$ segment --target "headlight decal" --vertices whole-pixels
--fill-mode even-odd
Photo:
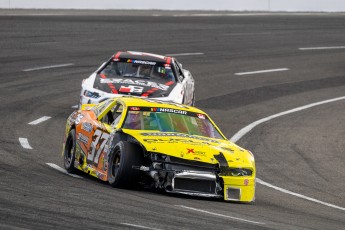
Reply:
[[[90,92],[92,91],[85,90],[84,92],[84,96],[96,99],[100,97],[99,93],[95,92]]]

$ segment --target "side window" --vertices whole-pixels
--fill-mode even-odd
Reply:
[[[175,71],[176,69],[177,76],[179,80],[179,81],[183,81],[184,77],[184,75],[182,69],[182,65],[176,60],[175,59],[175,63],[174,67],[175,65]]]
[[[112,115],[113,121],[112,120],[111,124],[114,128],[119,122],[122,116],[123,109],[123,105],[119,104],[117,104],[117,105],[112,113],[113,117]]]
[[[113,118],[111,110],[102,118],[101,122],[105,123],[110,124],[113,122]]]
[[[110,125],[115,125],[119,122],[121,115],[123,106],[120,104],[116,104],[113,108],[108,111],[101,120],[101,122],[106,123]]]

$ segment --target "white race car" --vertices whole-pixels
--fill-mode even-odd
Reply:
[[[97,71],[93,73],[87,79],[83,80],[79,107],[83,104],[93,104],[98,103],[110,98],[127,95],[137,96],[190,105],[194,105],[195,100],[194,91],[194,80],[191,74],[188,70],[183,69],[181,64],[174,58],[148,53],[128,51],[126,52],[118,52],[110,58],[107,62],[103,63]]]

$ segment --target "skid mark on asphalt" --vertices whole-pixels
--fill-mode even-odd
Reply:
[[[339,49],[345,49],[345,46],[335,46],[331,47],[313,47],[299,48],[299,50],[324,50]]]
[[[55,164],[51,163],[46,163],[47,165],[56,170],[60,172],[75,178],[83,178],[83,177],[73,174],[68,173],[65,169],[62,168]]]
[[[41,70],[47,69],[56,68],[66,67],[74,65],[73,63],[68,63],[64,64],[55,65],[45,66],[33,68],[25,69],[22,71],[27,72]]]
[[[235,142],[239,140],[245,135],[258,125],[271,120],[275,118],[290,114],[317,106],[342,100],[345,100],[345,96],[341,97],[340,97],[322,101],[314,103],[299,107],[276,114],[270,116],[256,121],[250,124],[243,128],[239,131],[232,137],[231,136],[230,141]],[[320,204],[337,209],[344,211],[345,211],[345,208],[325,202],[293,192],[276,186],[268,183],[258,178],[256,178],[256,182],[263,185],[274,189],[284,193],[288,194],[307,200]]]
[[[221,214],[207,211],[206,210],[198,209],[182,205],[175,205],[175,206],[186,209],[190,210],[207,214],[220,217],[236,220],[240,221],[245,222],[256,224],[260,224],[261,225],[265,224],[265,223],[253,221],[245,219],[235,217]]]
[[[52,117],[48,116],[44,116],[40,118],[29,123],[27,124],[32,125],[36,125],[50,119]]]

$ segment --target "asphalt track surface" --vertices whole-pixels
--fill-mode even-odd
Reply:
[[[81,178],[71,177],[49,167],[46,163],[53,163],[62,167],[61,151],[66,118],[74,110],[70,107],[78,103],[81,81],[117,50],[137,50],[162,54],[201,53],[205,55],[183,56],[177,57],[196,79],[196,104],[211,115],[227,137],[232,137],[238,130],[259,119],[304,105],[338,97],[345,96],[345,49],[299,50],[304,47],[332,47],[345,45],[345,14],[283,14],[203,16],[193,16],[191,11],[177,17],[170,11],[168,16],[162,16],[165,12],[66,12],[0,11],[0,121],[0,229],[251,229],[345,229],[345,211],[323,205],[281,192],[258,183],[256,187],[256,201],[254,205],[240,204],[219,200],[167,195],[148,190],[126,190],[116,189],[81,173]],[[280,117],[259,125],[239,140],[238,144],[252,151],[256,157],[258,178],[273,185],[341,207],[345,207],[345,99]],[[288,67],[287,71],[237,76],[235,73]],[[17,140],[21,137],[27,138],[32,149],[24,149]],[[27,69],[72,63],[65,67],[23,71]],[[27,124],[44,116],[50,116],[50,119],[36,125]]]

